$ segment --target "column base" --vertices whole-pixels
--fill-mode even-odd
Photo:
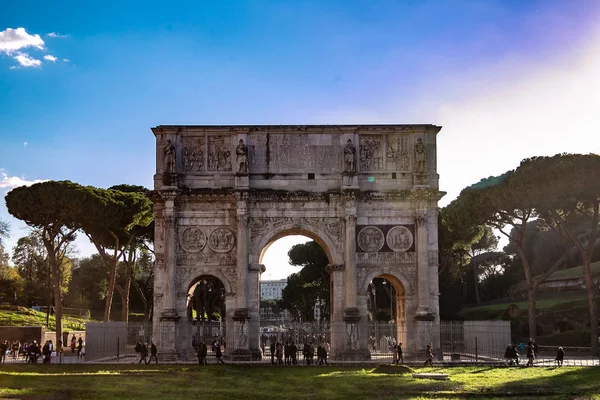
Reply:
[[[356,322],[360,320],[361,319],[360,315],[360,311],[358,308],[354,307],[352,308],[348,308],[344,309],[343,316],[343,320],[346,322]]]
[[[363,349],[358,349],[354,350],[344,350],[341,354],[339,360],[344,361],[367,361],[371,359],[371,356],[369,350]]]
[[[262,360],[262,355],[260,350],[243,349],[234,349],[228,358],[232,361],[258,361]]]
[[[428,309],[421,309],[416,311],[414,319],[417,321],[434,321],[436,317],[435,313],[432,312]]]

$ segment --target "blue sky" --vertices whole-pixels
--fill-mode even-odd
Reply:
[[[154,138],[149,128],[158,124],[432,123],[444,126],[438,138],[438,166],[441,188],[449,193],[441,204],[452,200],[464,186],[515,167],[523,157],[564,152],[600,152],[600,114],[597,110],[600,103],[600,1],[549,1],[221,1],[163,2],[143,1],[65,2],[0,0],[0,197],[16,185],[44,179],[63,179],[103,187],[124,183],[152,186]],[[11,222],[13,229],[8,248],[24,233],[23,225],[10,217],[1,203],[0,217]],[[81,242],[81,254],[86,255],[93,250]]]

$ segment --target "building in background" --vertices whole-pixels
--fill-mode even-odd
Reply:
[[[282,299],[282,292],[287,284],[287,279],[282,279],[280,280],[261,280],[260,284],[261,294],[261,300],[278,300]]]

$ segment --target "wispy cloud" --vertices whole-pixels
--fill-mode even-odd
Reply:
[[[26,32],[25,28],[20,27],[16,29],[8,28],[3,31],[0,31],[0,51],[10,55],[14,52],[24,48],[33,47],[43,51],[45,43],[38,33],[32,35]]]
[[[0,32],[0,55],[5,54],[17,61],[21,67],[40,67],[43,62],[23,50],[30,48],[34,50],[46,50],[44,41],[40,35],[28,33],[24,27],[19,27],[15,29],[8,28]],[[50,54],[45,54],[42,59],[51,62],[57,62],[59,58]],[[58,33],[52,32],[45,35],[46,37],[57,38],[62,38],[68,36]],[[11,66],[10,69],[15,69],[15,66]]]
[[[49,32],[51,33],[47,33],[45,36],[52,38],[65,38],[69,36],[65,34],[61,34],[54,32]]]
[[[70,60],[66,58],[63,58],[62,61],[65,62],[70,62]]]
[[[37,59],[31,57],[26,53],[18,53],[17,55],[13,57],[21,66],[26,67],[37,67],[41,66],[41,61]]]
[[[0,189],[11,189],[22,186],[30,186],[36,183],[44,182],[48,180],[34,179],[36,180],[28,180],[23,177],[13,176],[9,176],[4,172],[1,173],[2,178],[0,181]]]
[[[29,143],[26,141],[23,143],[24,148],[25,147],[27,147]]]

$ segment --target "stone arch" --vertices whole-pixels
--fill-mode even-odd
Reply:
[[[409,297],[414,295],[414,290],[413,286],[406,276],[398,271],[393,269],[387,268],[369,268],[369,272],[365,276],[359,284],[358,289],[361,294],[367,292],[369,283],[375,278],[380,277],[384,278],[388,280],[394,284],[400,284],[403,289],[405,296]]]
[[[258,246],[252,250],[249,260],[251,264],[259,264],[268,248],[277,240],[286,236],[293,235],[302,235],[308,237],[318,243],[324,250],[328,257],[330,264],[343,264],[343,246],[341,243],[336,245],[336,242],[325,232],[309,223],[304,223],[300,226],[295,223],[288,223],[274,228],[263,235],[258,242]]]
[[[186,293],[189,293],[193,286],[203,277],[207,276],[211,276],[216,278],[220,280],[224,287],[226,295],[230,294],[235,293],[235,289],[230,280],[227,276],[217,269],[203,270],[198,270],[196,274],[191,275],[185,282]]]

